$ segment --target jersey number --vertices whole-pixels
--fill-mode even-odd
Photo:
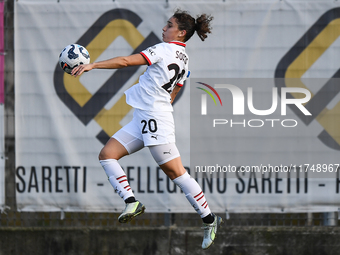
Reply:
[[[152,133],[156,132],[157,130],[157,123],[155,119],[150,119],[149,121],[143,120],[141,122],[143,125],[142,132],[143,134],[148,133],[146,129],[148,125],[148,130]]]
[[[181,73],[179,73],[180,69],[180,67],[176,64],[173,63],[173,64],[168,65],[168,70],[170,71],[174,70],[175,72],[173,76],[168,83],[165,84],[161,87],[164,89],[169,93],[171,93],[172,89],[173,86],[182,78],[185,73],[185,72],[184,68]]]

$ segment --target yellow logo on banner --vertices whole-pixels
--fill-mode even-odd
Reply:
[[[120,122],[127,114],[132,108],[125,103],[125,96],[123,96],[108,110],[104,108],[105,104],[119,91],[134,73],[138,70],[138,66],[119,69],[92,95],[80,81],[79,77],[75,78],[63,72],[57,64],[54,75],[54,83],[55,89],[59,97],[72,112],[86,125],[93,119],[98,123],[103,130],[97,137],[104,144],[109,137],[121,128]],[[150,46],[160,42],[157,36],[152,32],[145,39],[136,28],[142,21],[138,15],[126,9],[114,9],[103,14],[76,43],[85,46],[91,54],[91,60],[94,61],[102,54],[117,37],[122,36],[134,50],[132,54],[140,52]]]
[[[301,80],[295,78],[301,78],[307,70],[311,68],[312,66],[340,35],[340,8],[335,8],[324,13],[288,52],[280,61],[276,69],[275,78],[285,78],[276,80],[276,86],[281,87],[285,86],[290,87],[299,87],[307,89],[305,85]],[[312,98],[305,106],[312,114],[312,116],[302,116],[295,108],[291,108],[301,119],[307,126],[315,119],[320,123],[324,130],[318,137],[324,144],[333,149],[340,150],[340,101],[331,110],[326,107],[329,103],[340,91],[340,86],[336,84],[336,78],[340,78],[340,71],[338,70],[323,86],[316,94],[312,94]],[[292,93],[290,97],[298,98],[300,95]]]

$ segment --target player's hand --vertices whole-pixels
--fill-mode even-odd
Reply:
[[[80,65],[72,69],[71,75],[75,77],[80,75],[84,72],[85,72],[89,71],[93,69],[93,64],[83,64],[81,65]]]

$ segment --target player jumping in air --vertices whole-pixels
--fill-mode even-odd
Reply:
[[[177,10],[164,27],[162,35],[163,42],[148,48],[140,53],[122,57],[117,57],[103,61],[78,66],[72,70],[72,76],[80,76],[83,72],[95,69],[115,69],[138,65],[148,65],[146,72],[140,76],[139,83],[125,91],[127,104],[131,105],[134,109],[134,113],[132,121],[115,133],[102,149],[99,155],[99,160],[107,175],[111,184],[127,205],[118,219],[120,223],[125,223],[144,212],[145,207],[141,202],[137,201],[130,187],[125,173],[117,161],[121,158],[133,153],[147,146],[155,160],[167,176],[184,192],[187,199],[203,220],[204,238],[202,244],[202,249],[208,249],[214,240],[217,230],[222,222],[222,218],[211,213],[208,204],[200,186],[187,172],[182,164],[179,152],[175,144],[175,132],[172,103],[188,75],[188,66],[189,58],[185,51],[186,43],[192,36],[196,32],[202,41],[206,39],[207,33],[211,33],[211,16],[203,14],[196,19],[185,11]],[[171,153],[163,153],[171,151]]]

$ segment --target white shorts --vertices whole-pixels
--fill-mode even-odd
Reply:
[[[149,147],[150,151],[156,162],[160,165],[180,156],[177,148],[175,144],[174,122],[172,112],[148,112],[136,109],[134,111],[133,120],[126,125],[112,136],[115,139],[121,143],[127,150],[130,155],[146,146]]]
[[[132,121],[126,125],[112,137],[118,140],[120,140],[116,138],[122,130],[128,133],[134,137],[138,139],[143,141],[144,146],[150,146],[164,144],[175,143],[175,127],[172,112],[151,112],[135,109]]]
[[[130,154],[131,154],[147,146],[148,146],[152,155],[156,162],[160,165],[164,164],[175,158],[180,157],[180,155],[175,143],[175,127],[172,112],[147,112],[136,109],[133,115],[132,121],[115,133],[112,137],[122,144],[128,152]]]

